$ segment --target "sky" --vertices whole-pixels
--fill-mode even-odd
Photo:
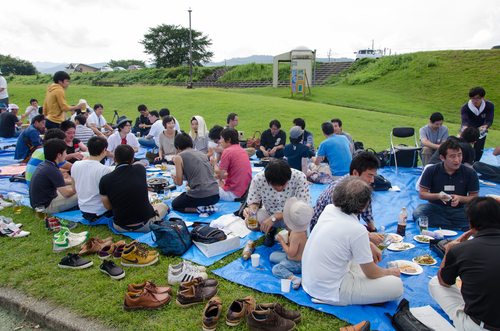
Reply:
[[[163,24],[171,24],[189,27],[189,8],[191,8],[192,29],[200,31],[212,40],[211,51],[215,54],[211,61],[218,62],[233,58],[255,55],[279,55],[302,45],[317,51],[317,57],[326,58],[331,49],[331,57],[355,57],[354,52],[360,49],[371,48],[373,40],[376,49],[390,49],[393,54],[435,50],[488,49],[495,45],[500,45],[500,0],[439,0],[403,1],[399,0],[315,1],[268,1],[256,0],[244,2],[221,0],[206,1],[196,0],[187,1],[131,0],[5,0],[1,4],[0,54],[9,55],[33,62],[99,63],[111,60],[137,59],[147,61],[151,59],[139,42],[150,28]]]

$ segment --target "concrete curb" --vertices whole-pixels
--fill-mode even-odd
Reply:
[[[59,331],[118,331],[118,329],[109,328],[97,322],[85,318],[79,317],[65,308],[60,307],[50,303],[27,296],[16,290],[4,287],[0,287],[0,306],[27,316],[27,318],[38,324],[42,327]]]

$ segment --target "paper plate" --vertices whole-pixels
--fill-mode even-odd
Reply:
[[[386,248],[392,251],[402,251],[414,248],[415,246],[415,245],[408,243],[393,243]]]
[[[413,262],[423,266],[431,266],[437,264],[437,260],[431,257],[432,258],[434,262],[429,264],[420,263],[415,260],[419,257],[416,257],[412,259]]]
[[[388,233],[388,235],[392,236],[393,239],[395,243],[397,243],[403,241],[403,237],[398,234],[394,233]]]
[[[429,242],[432,238],[433,239],[432,237],[425,235],[417,235],[413,237],[414,240],[420,243],[427,244],[429,244]],[[425,241],[419,240],[423,238],[427,238],[429,241]]]
[[[395,260],[397,261],[394,261],[398,263],[398,267],[401,273],[407,275],[418,275],[422,273],[423,272],[423,268],[419,265],[413,262],[405,260]],[[401,270],[405,265],[414,268],[415,271],[414,272],[411,270]]]
[[[162,169],[154,168],[147,168],[146,171],[149,172],[160,172],[161,170]]]
[[[174,198],[179,196],[183,193],[181,192],[173,192],[172,194],[172,198]]]
[[[454,231],[450,230],[435,230],[437,231],[433,231],[436,232],[440,233],[444,236],[456,236],[458,233]]]

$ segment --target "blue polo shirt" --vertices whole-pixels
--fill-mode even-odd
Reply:
[[[329,162],[331,170],[333,176],[341,176],[345,175],[349,173],[349,169],[352,158],[349,147],[350,145],[349,141],[346,136],[340,135],[334,135],[336,134],[330,136],[324,141],[320,144],[317,154],[319,156],[326,156]]]
[[[42,140],[40,137],[40,133],[37,128],[31,125],[23,131],[18,137],[15,152],[15,159],[19,159],[23,160],[27,157],[29,153],[29,149],[24,138],[26,137],[29,142],[30,140],[34,147],[42,145]]]
[[[443,162],[437,164],[427,167],[422,175],[420,183],[420,187],[430,190],[430,193],[438,193],[442,191],[451,195],[452,194],[463,196],[467,196],[469,194],[479,192],[479,182],[477,174],[474,170],[462,164],[451,176],[445,171]],[[444,206],[443,202],[439,199],[437,200],[431,200],[428,202]],[[460,203],[454,208],[463,208],[464,204]]]

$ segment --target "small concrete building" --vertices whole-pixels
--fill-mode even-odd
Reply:
[[[291,69],[305,70],[306,75],[306,79],[309,86],[312,87],[313,77],[313,63],[315,56],[315,52],[304,46],[299,46],[292,50],[292,51],[281,54],[274,57],[273,72],[273,87],[278,87],[278,78],[279,62],[291,62]]]

